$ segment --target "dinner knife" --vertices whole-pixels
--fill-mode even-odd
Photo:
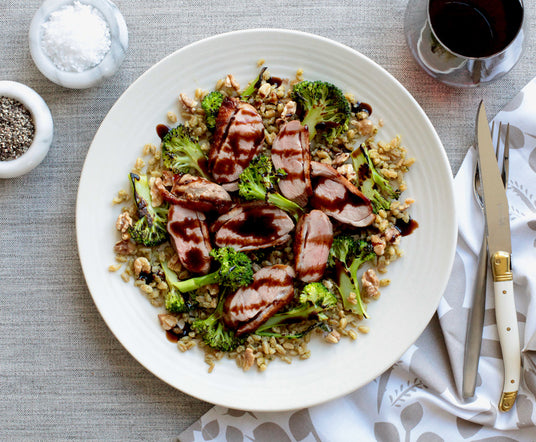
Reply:
[[[476,126],[478,150],[484,203],[488,250],[493,279],[496,321],[500,345],[502,352],[504,368],[504,379],[502,392],[499,404],[499,411],[508,411],[513,407],[519,387],[521,366],[519,336],[513,286],[513,276],[511,268],[511,241],[508,200],[496,159],[484,105],[482,101],[478,109]]]

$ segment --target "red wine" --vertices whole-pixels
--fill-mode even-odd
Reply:
[[[523,8],[520,0],[429,0],[429,9],[430,25],[439,41],[452,52],[463,56],[479,58],[487,57],[502,51],[514,40],[522,24],[523,18]]]

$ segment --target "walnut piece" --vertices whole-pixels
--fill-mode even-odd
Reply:
[[[173,315],[169,314],[159,314],[158,317],[161,325],[163,329],[167,331],[172,329],[177,325],[178,321],[177,317]]]
[[[142,272],[145,273],[150,273],[151,271],[151,266],[148,260],[144,257],[139,257],[134,261],[133,266],[134,272],[136,277],[140,277],[139,276]]]
[[[124,233],[133,225],[133,221],[131,217],[128,212],[122,212],[118,217],[116,223],[116,228],[119,232]]]
[[[374,270],[373,269],[369,269],[365,271],[362,277],[362,291],[364,295],[369,298],[377,299],[380,295],[379,286],[380,286],[380,282]]]

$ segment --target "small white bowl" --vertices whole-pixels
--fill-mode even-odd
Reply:
[[[31,55],[37,67],[43,75],[53,82],[66,88],[81,89],[92,87],[98,84],[104,79],[112,76],[117,71],[125,56],[128,45],[128,31],[124,18],[115,4],[108,0],[79,0],[81,4],[89,5],[97,9],[106,21],[110,30],[111,44],[110,49],[101,62],[93,68],[80,72],[70,72],[59,69],[44,52],[41,44],[42,26],[48,19],[51,13],[67,5],[73,4],[75,0],[46,0],[36,12],[31,23],[29,33],[29,42]]]
[[[25,153],[13,160],[0,161],[0,178],[11,178],[20,176],[30,171],[42,162],[47,154],[51,144],[53,136],[53,120],[48,106],[39,94],[29,87],[23,84],[12,81],[0,81],[0,96],[8,97],[18,101],[26,107],[32,116],[35,129],[33,142]]]

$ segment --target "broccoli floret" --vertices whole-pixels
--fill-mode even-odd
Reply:
[[[228,329],[223,323],[221,319],[222,315],[225,296],[221,295],[216,308],[212,314],[205,319],[198,319],[193,322],[192,329],[201,336],[204,342],[211,347],[218,350],[228,352],[233,350],[244,341],[237,337],[234,331]]]
[[[255,331],[256,334],[270,336],[284,336],[290,338],[297,338],[303,336],[314,328],[322,324],[318,322],[303,331],[296,334],[282,335],[280,333],[270,332],[269,330],[275,327],[286,323],[309,319],[315,317],[323,321],[328,320],[324,312],[336,306],[337,302],[337,298],[320,282],[314,282],[306,285],[300,294],[299,299],[299,305],[285,312],[275,314],[270,318]]]
[[[175,272],[173,272],[165,262],[161,262],[161,266],[165,275],[165,279],[169,289],[165,297],[165,308],[172,313],[180,313],[192,310],[195,307],[196,303],[190,294],[182,294],[177,287],[180,282]]]
[[[167,204],[157,207],[153,207],[151,197],[149,183],[146,175],[138,175],[134,173],[130,173],[129,178],[130,178],[135,204],[137,209],[138,219],[129,229],[130,237],[137,243],[150,247],[161,244],[167,240],[167,216],[168,208]]]
[[[335,138],[347,130],[351,114],[350,105],[341,90],[336,86],[330,83],[322,81],[303,81],[294,85],[291,94],[292,98],[298,105],[304,115],[302,120],[302,124],[308,126],[310,141],[315,137],[317,129],[323,128],[326,140],[331,143]]]
[[[274,170],[273,164],[270,158],[264,155],[262,155],[253,159],[246,169],[242,172],[239,178],[239,195],[246,200],[263,200],[275,206],[292,214],[296,219],[303,211],[302,207],[285,197],[276,191],[276,184],[281,177],[285,176],[285,172],[282,169]]]
[[[393,189],[390,183],[375,167],[368,153],[366,145],[363,144],[351,153],[353,167],[357,175],[358,185],[363,194],[371,201],[375,214],[381,209],[389,210],[392,199],[398,199],[401,191]]]
[[[205,113],[205,120],[207,128],[211,131],[214,131],[216,124],[216,119],[223,101],[224,100],[224,96],[221,92],[217,91],[212,91],[203,98],[201,102],[201,105]]]
[[[359,284],[357,273],[362,264],[376,257],[372,244],[369,242],[346,235],[340,235],[335,237],[329,253],[328,266],[335,268],[336,274],[338,280],[337,287],[341,296],[343,303],[345,309],[361,315],[366,318],[368,317],[364,303],[360,293]]]
[[[224,247],[211,250],[210,254],[220,265],[218,270],[206,275],[194,277],[186,280],[179,281],[175,286],[180,292],[184,293],[191,292],[207,285],[216,283],[232,291],[236,290],[242,286],[249,285],[253,280],[253,272],[252,261],[245,253],[237,251],[230,247]]]
[[[262,77],[267,68],[268,67],[263,67],[257,76],[253,81],[249,83],[248,87],[242,92],[241,97],[242,100],[246,100],[254,94],[255,92],[260,86],[262,81]]]
[[[209,178],[205,172],[207,157],[201,148],[197,138],[191,134],[189,130],[186,126],[179,124],[178,126],[169,130],[162,140],[162,153],[163,163],[165,167],[171,170],[175,173],[189,173],[193,168],[201,177]]]

